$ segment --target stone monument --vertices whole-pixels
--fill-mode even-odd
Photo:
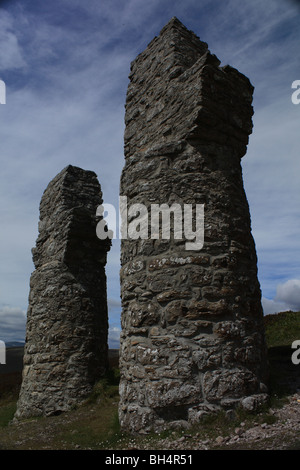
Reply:
[[[25,418],[38,415],[51,415],[66,411],[84,399],[91,391],[94,384],[106,371],[108,363],[108,348],[107,344],[108,324],[105,265],[110,244],[109,239],[101,241],[96,237],[96,210],[98,205],[102,203],[101,189],[95,173],[69,165],[50,182],[41,199],[40,208],[39,235],[35,247],[32,251],[35,270],[31,277],[24,357],[23,377],[15,419]]]
[[[233,408],[251,403],[252,408],[267,399],[267,365],[260,286],[258,281],[256,249],[252,235],[249,210],[243,184],[241,164],[252,129],[252,104],[253,86],[245,76],[230,66],[221,67],[218,58],[209,52],[208,46],[176,18],[172,19],[132,63],[126,102],[125,125],[125,163],[121,178],[120,193],[126,202],[121,248],[121,273],[122,325],[120,357],[121,376],[119,418],[123,429],[132,432],[144,432],[180,425],[187,426],[200,421],[205,414],[224,409],[231,413]],[[193,207],[193,224],[197,223],[195,212],[198,206],[204,208],[204,243],[193,244],[191,226],[186,237],[177,236],[184,224],[174,227],[181,217],[174,212],[178,205]],[[164,216],[174,216],[174,223],[170,222],[170,237],[163,236],[161,227],[155,231],[148,216],[153,205],[170,209]],[[140,229],[144,237],[132,236],[134,223],[136,232]],[[135,212],[130,207],[141,208]]]

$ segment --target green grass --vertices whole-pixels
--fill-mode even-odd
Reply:
[[[4,428],[4,427],[8,426],[9,422],[12,420],[16,410],[16,403],[15,399],[11,399],[6,401],[8,402],[6,404],[5,401],[2,401],[0,407],[0,428]]]
[[[121,435],[118,417],[118,397],[119,370],[114,368],[109,370],[105,377],[95,384],[92,392],[89,397],[79,409],[78,407],[77,414],[80,410],[80,418],[78,422],[72,421],[69,426],[63,427],[57,437],[57,445],[62,442],[66,444],[68,448],[80,448],[101,449],[111,447],[117,442]],[[85,415],[85,410],[88,411]]]
[[[82,416],[78,421],[73,421],[68,425],[62,427],[55,437],[55,446],[58,448],[78,448],[98,450],[113,446],[115,442],[119,439],[119,425],[116,407],[107,401],[101,405],[101,413],[97,409],[94,413],[87,413],[86,417]]]
[[[268,355],[270,367],[270,393],[271,391],[270,402],[271,406],[279,406],[285,402],[287,395],[293,390],[293,382],[290,378],[299,376],[299,366],[293,364],[291,358],[293,351],[291,347],[293,341],[300,339],[300,312],[294,312],[289,311],[276,314],[268,315],[264,317],[265,324],[266,338],[268,349]]]
[[[300,340],[300,312],[293,312],[289,311],[287,312],[282,312],[277,314],[267,315],[264,318],[265,322],[266,334],[266,339],[268,348],[282,346],[286,346],[291,347],[292,342],[295,340]]]

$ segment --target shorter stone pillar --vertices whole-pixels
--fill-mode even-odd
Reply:
[[[31,277],[24,357],[23,377],[15,419],[39,415],[52,415],[69,410],[71,406],[80,402],[90,393],[94,384],[106,372],[108,361],[108,348],[107,344],[108,322],[105,266],[110,243],[109,239],[101,241],[96,237],[96,210],[98,205],[102,203],[101,189],[95,173],[69,165],[50,182],[41,199],[40,210],[39,235],[33,253],[33,260],[36,268]]]

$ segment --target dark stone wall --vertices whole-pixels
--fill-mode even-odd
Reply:
[[[100,241],[96,235],[96,210],[98,205],[102,203],[101,189],[95,173],[69,165],[50,182],[41,199],[40,208],[39,235],[35,247],[32,251],[35,268],[30,280],[29,305],[27,315],[26,340],[24,356],[23,379],[15,419],[36,415],[49,415],[68,410],[73,405],[83,400],[91,391],[93,384],[105,373],[108,362],[107,340],[108,326],[105,267],[110,241]]]
[[[201,249],[187,248],[186,239],[171,235],[171,239],[151,238],[150,225],[148,239],[123,239],[121,245],[121,274],[122,328],[120,358],[121,375],[119,416],[122,428],[134,432],[162,429],[166,426],[198,422],[204,414],[223,409],[230,410],[252,395],[258,404],[266,398],[267,365],[261,302],[261,293],[257,275],[257,261],[254,241],[252,237],[249,209],[244,189],[240,160],[245,153],[252,127],[252,103],[253,87],[246,77],[230,66],[220,67],[220,61],[208,51],[207,45],[174,17],[132,63],[126,102],[125,163],[121,179],[120,195],[127,197],[127,206],[138,203],[145,205],[150,215],[151,204],[204,204],[204,244]],[[127,225],[141,216],[137,213],[128,218]]]

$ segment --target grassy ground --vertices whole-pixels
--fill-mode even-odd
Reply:
[[[93,393],[84,404],[69,412],[53,417],[25,420],[17,425],[10,425],[16,409],[16,404],[20,382],[20,373],[10,375],[5,384],[5,377],[0,374],[0,449],[116,449],[134,449],[145,443],[152,449],[159,448],[157,442],[163,438],[178,439],[184,431],[169,431],[158,436],[154,434],[147,436],[133,438],[120,431],[118,420],[118,370],[115,366],[110,371],[107,377],[95,385]],[[287,394],[293,392],[295,377],[300,376],[297,367],[291,363],[291,345],[293,341],[300,338],[300,312],[287,312],[283,314],[265,316],[266,335],[268,346],[271,375],[271,396],[272,406],[283,403]],[[200,426],[188,431],[191,435],[196,436],[200,439],[212,439],[220,435],[228,434],[243,420],[245,427],[251,427],[253,422],[273,424],[275,418],[266,408],[257,415],[240,411],[235,420],[229,421],[223,413],[209,418]]]
[[[285,312],[274,315],[267,315],[265,319],[266,339],[268,347],[268,353],[270,365],[270,385],[272,394],[271,398],[284,397],[288,392],[293,392],[296,387],[297,378],[299,377],[300,367],[292,363],[291,356],[294,351],[291,347],[293,341],[300,340],[300,312]]]
[[[264,317],[265,321],[266,333],[266,337],[267,343],[269,348],[274,347],[282,347],[286,346],[290,348],[293,341],[296,340],[300,340],[300,312],[284,312],[274,315],[267,315]]]

